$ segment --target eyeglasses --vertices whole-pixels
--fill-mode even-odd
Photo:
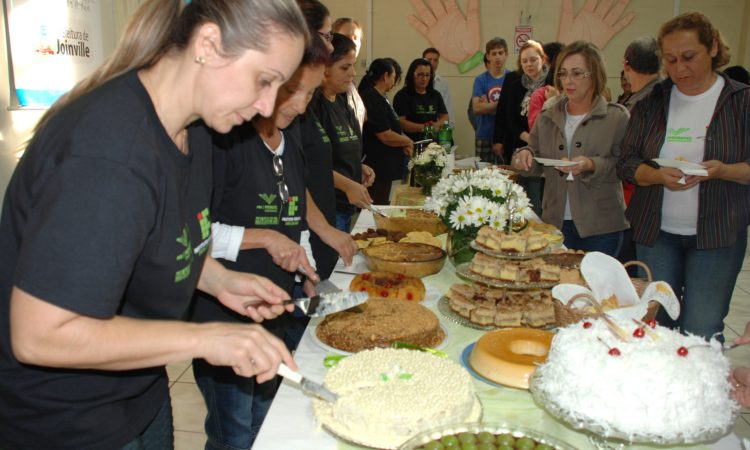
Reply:
[[[280,155],[274,155],[272,160],[273,166],[274,174],[277,179],[278,194],[281,202],[285,205],[289,200],[289,190],[287,185],[283,177],[283,163]]]
[[[571,80],[579,81],[590,76],[590,72],[581,70],[574,69],[569,72],[565,71],[559,71],[557,74],[557,79],[564,80],[570,77]]]
[[[417,77],[424,78],[428,78],[432,75],[429,73],[415,73],[414,76]]]
[[[325,40],[329,42],[331,42],[333,37],[331,32],[322,32],[318,31],[318,34]]]

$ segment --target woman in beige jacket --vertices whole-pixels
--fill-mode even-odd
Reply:
[[[515,151],[512,161],[513,167],[533,175],[544,173],[546,177],[542,220],[560,228],[564,236],[564,243],[568,248],[602,252],[616,257],[622,242],[623,230],[629,226],[624,216],[625,207],[621,183],[617,177],[615,167],[620,151],[620,145],[629,117],[627,110],[620,105],[607,101],[606,74],[599,51],[590,43],[579,41],[566,46],[559,54],[555,84],[561,95],[549,103],[540,115],[530,135],[529,145]],[[556,163],[542,165],[535,157],[557,160],[569,160],[570,164]]]

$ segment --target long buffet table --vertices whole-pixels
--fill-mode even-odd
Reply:
[[[316,429],[310,398],[306,397],[296,385],[285,380],[278,392],[253,447],[259,450],[330,450],[358,449],[363,448],[340,440],[324,430]],[[534,403],[528,391],[524,390],[494,386],[475,378],[474,384],[483,406],[483,422],[509,422],[546,433],[567,442],[580,449],[596,449],[586,435],[570,428],[547,413]],[[423,304],[434,311],[447,331],[448,341],[443,349],[451,359],[460,363],[462,351],[469,345],[477,341],[484,332],[459,325],[446,318],[437,309],[437,300],[453,283],[460,282],[451,263],[447,261],[440,273],[422,279],[427,287],[427,297]],[[295,354],[295,359],[303,375],[314,380],[322,381],[327,370],[323,364],[324,358],[331,353],[315,342],[312,332],[320,319],[313,319],[303,337]],[[704,446],[673,447],[680,448],[723,450],[743,449],[742,445],[737,435],[731,434],[718,441]],[[370,212],[362,211],[353,232],[374,228],[374,221]],[[330,279],[342,289],[347,288],[354,274],[334,271]],[[666,447],[630,446],[632,450]]]

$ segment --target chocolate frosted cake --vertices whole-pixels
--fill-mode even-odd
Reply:
[[[404,342],[414,345],[432,347],[439,345],[444,339],[445,335],[435,314],[418,303],[402,300],[372,298],[356,308],[329,315],[316,327],[316,335],[325,344],[344,351],[353,352],[380,347],[388,347],[394,342]]]

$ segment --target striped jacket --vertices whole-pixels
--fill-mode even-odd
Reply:
[[[747,227],[750,222],[750,186],[723,180],[713,179],[699,183],[699,201],[697,231],[697,249],[710,249],[730,246],[736,241],[738,233]],[[734,82],[722,74],[718,74],[725,79],[725,85],[719,96],[714,113],[706,133],[704,161],[717,160],[729,164],[743,162],[750,164],[750,86]],[[651,160],[658,157],[665,139],[672,81],[667,79],[654,87],[651,94],[635,106],[622,143],[622,154],[617,164],[617,173],[621,179],[635,184],[635,172],[639,165],[644,163],[657,167]],[[633,238],[637,243],[652,246],[661,227],[661,209],[664,187],[660,185],[647,186],[637,186],[626,213],[633,229]]]

